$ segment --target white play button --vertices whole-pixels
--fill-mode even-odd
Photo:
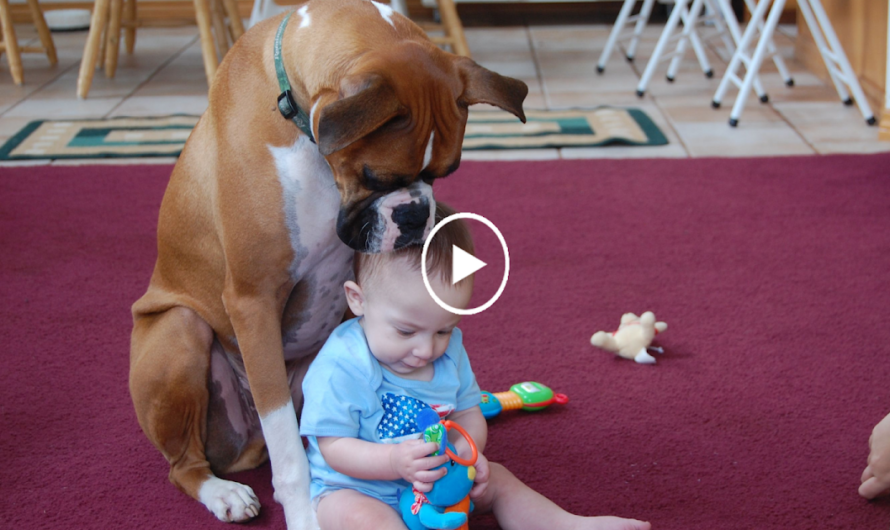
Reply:
[[[488,264],[478,259],[455,245],[453,245],[452,266],[452,285],[453,285],[479,270]]]
[[[442,308],[452,313],[465,316],[477,314],[490,307],[500,296],[503,292],[509,277],[510,263],[509,251],[503,236],[496,226],[486,218],[474,213],[465,212],[453,214],[438,222],[429,235],[424,244],[421,257],[421,271],[425,287],[432,298]],[[448,223],[458,219],[469,219],[485,224],[497,237],[503,250],[504,262],[504,270],[502,279],[496,293],[485,303],[478,307],[461,309],[453,307],[443,302],[431,287],[427,270],[427,254],[431,242],[441,228]],[[453,244],[452,271],[452,285],[488,265]]]

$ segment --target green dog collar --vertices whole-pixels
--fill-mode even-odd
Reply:
[[[290,84],[281,57],[281,51],[283,35],[286,25],[294,11],[289,11],[283,19],[277,31],[274,44],[274,57],[276,72],[281,93],[278,98],[277,102],[277,106],[283,117],[293,121],[297,127],[315,144],[315,139],[312,133],[310,119],[303,109],[300,108],[293,97]]]

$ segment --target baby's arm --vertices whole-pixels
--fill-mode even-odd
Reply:
[[[475,467],[477,472],[474,485],[470,493],[471,498],[477,499],[484,494],[487,488],[490,475],[489,463],[483,453],[487,440],[487,423],[478,406],[451,414],[448,419],[461,425],[473,439],[477,447],[478,457]],[[471,452],[468,443],[455,431],[450,431],[449,441],[454,445],[459,455],[465,458],[469,457]]]
[[[428,456],[438,448],[435,443],[425,443],[420,440],[411,440],[396,444],[380,444],[349,437],[318,437],[318,445],[324,459],[334,470],[357,479],[368,480],[396,480],[402,478],[409,482],[420,491],[430,491],[433,482],[445,475],[445,469],[431,470],[449,460],[446,455]]]
[[[465,429],[472,438],[476,445],[479,453],[483,453],[487,440],[487,422],[482,414],[479,406],[475,406],[468,409],[456,412],[450,415],[448,419],[458,424]],[[469,445],[458,432],[453,430],[449,432],[449,440],[455,447],[459,455],[464,456],[469,456]]]

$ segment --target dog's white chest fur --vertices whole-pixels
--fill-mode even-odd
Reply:
[[[336,226],[340,203],[340,197],[330,168],[313,143],[306,136],[301,136],[292,147],[270,147],[284,199],[285,222],[294,256],[289,268],[290,275],[297,283],[286,305],[283,317],[283,338],[286,359],[292,359],[317,352],[330,332],[338,325],[345,311],[346,303],[342,288],[344,281],[352,278],[352,258],[354,252],[337,237]]]

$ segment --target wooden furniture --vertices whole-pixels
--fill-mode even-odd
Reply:
[[[467,57],[471,56],[469,48],[465,36],[462,23],[459,17],[454,0],[435,0],[436,4],[441,20],[441,24],[434,24],[424,23],[420,24],[423,29],[428,32],[443,32],[445,36],[429,36],[434,43],[448,45],[455,54]]]
[[[878,138],[886,142],[890,142],[890,33],[887,34],[887,54],[886,58],[887,62],[884,72],[886,79],[884,83],[884,112],[881,113],[881,129],[878,133]],[[888,9],[887,18],[887,24],[888,32],[890,32],[890,9]]]
[[[190,20],[179,18],[142,20],[138,18],[136,0],[115,0],[95,0],[90,26],[78,77],[77,94],[80,99],[86,98],[91,86],[95,68],[104,64],[106,76],[110,78],[115,76],[122,28],[125,30],[125,46],[128,53],[132,53],[135,46],[136,28],[142,26],[165,26],[189,24]],[[215,74],[219,62],[234,41],[242,35],[244,31],[236,0],[194,0],[195,18],[199,31],[203,59],[208,86]]]
[[[24,78],[21,56],[22,52],[29,53],[33,52],[46,54],[51,65],[57,64],[57,57],[53,40],[37,0],[27,0],[33,22],[38,32],[42,45],[41,47],[31,46],[19,47],[13,24],[12,16],[8,0],[0,0],[0,28],[2,28],[2,40],[0,40],[0,54],[6,51],[14,83],[22,86]]]

